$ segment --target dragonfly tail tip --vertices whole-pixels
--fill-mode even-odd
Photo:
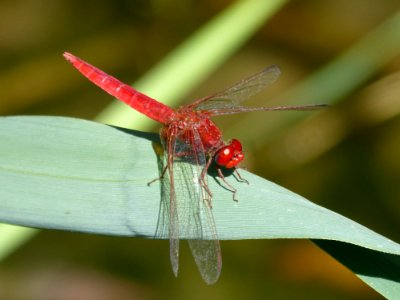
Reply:
[[[64,52],[63,55],[66,60],[72,62],[76,60],[76,57],[70,53],[68,52]]]

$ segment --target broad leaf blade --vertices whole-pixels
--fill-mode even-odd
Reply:
[[[58,229],[114,235],[154,237],[160,206],[160,189],[158,181],[149,187],[146,183],[158,176],[157,158],[151,144],[159,139],[157,135],[121,129],[78,119],[50,117],[8,117],[0,119],[1,132],[0,163],[0,221],[8,223],[33,227]],[[250,173],[242,171],[242,175],[249,181],[249,185],[238,182],[231,176],[226,179],[238,189],[238,203],[232,201],[232,194],[217,183],[217,178],[209,177],[210,187],[213,193],[213,211],[219,239],[298,238],[310,238],[355,272],[362,280],[387,297],[400,294],[399,273],[400,245],[338,214],[317,205],[292,192]]]
[[[151,147],[151,141],[141,138],[135,138],[131,135],[112,127],[82,120],[63,118],[37,117],[9,117],[0,119],[1,132],[0,165],[0,180],[2,188],[0,194],[0,217],[3,222],[42,228],[49,228],[117,235],[151,235],[154,229],[139,228],[136,234],[133,220],[138,221],[142,218],[152,225],[157,220],[157,214],[152,213],[158,209],[159,190],[156,183],[149,188],[146,183],[157,176],[157,167]],[[150,216],[141,207],[151,205]],[[158,136],[153,134],[145,137],[152,139]],[[135,217],[135,211],[142,211],[143,213]],[[130,205],[139,205],[136,209]],[[155,220],[150,222],[148,218]]]

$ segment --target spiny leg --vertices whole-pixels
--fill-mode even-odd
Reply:
[[[155,182],[159,180],[163,180],[164,177],[167,170],[169,166],[168,162],[167,164],[164,168],[161,174],[161,176],[159,176],[159,177],[152,180],[147,183],[148,187],[149,186]]]
[[[236,198],[237,190],[231,185],[226,181],[225,177],[222,172],[221,169],[222,168],[217,168],[217,170],[218,174],[221,179],[232,193],[233,195],[233,200],[236,202],[238,202],[238,199]]]
[[[234,170],[234,172],[235,174],[238,180],[238,181],[243,182],[249,184],[250,184],[248,180],[242,177],[238,171],[236,167]]]
[[[204,189],[210,198],[206,199],[209,204],[209,205],[212,209],[212,205],[211,200],[213,196],[211,191],[208,186],[207,181],[206,183],[205,179],[207,175],[207,172],[212,162],[213,158],[211,155],[201,173],[200,178],[199,180],[201,185]]]

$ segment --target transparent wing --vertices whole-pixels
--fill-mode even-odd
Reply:
[[[167,174],[168,179],[164,177],[162,194],[169,199],[161,199],[165,204],[160,208],[167,211],[160,214],[164,220],[163,223],[168,222],[168,231],[170,239],[170,256],[171,262],[175,275],[177,275],[179,264],[178,260],[179,254],[179,239],[188,239],[191,250],[203,280],[209,284],[216,282],[219,276],[221,269],[221,252],[211,208],[211,200],[207,190],[207,185],[206,178],[202,179],[201,175],[206,163],[206,159],[200,138],[196,130],[183,132],[170,138],[168,143],[169,147],[166,156],[166,160],[172,161],[168,168]],[[160,228],[165,228],[165,226],[160,226]]]
[[[258,73],[239,82],[223,91],[205,98],[199,99],[186,107],[196,110],[211,110],[236,108],[241,103],[264,89],[276,81],[281,72],[279,67],[275,65],[272,65]]]
[[[167,141],[163,141],[163,147],[164,149],[161,162],[159,164],[161,187],[161,198],[159,218],[155,236],[158,237],[163,237],[168,234],[170,242],[170,261],[174,275],[177,276],[179,267],[179,223],[176,198],[174,185],[175,179],[174,174],[173,153],[175,153],[175,137],[170,137]]]
[[[191,238],[188,242],[193,256],[204,281],[209,284],[215,283],[219,278],[222,266],[222,262],[220,246],[212,212],[212,201],[208,185],[206,173],[203,172],[206,165],[206,158],[202,143],[197,131],[193,131],[193,136],[191,148],[193,150],[188,158],[193,162],[188,165],[184,168],[188,175],[192,174],[198,184],[196,188],[196,194],[193,198],[190,214],[191,218],[190,226],[187,226],[186,230]]]

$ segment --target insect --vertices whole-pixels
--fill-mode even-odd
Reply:
[[[190,248],[201,275],[205,282],[209,284],[215,283],[220,275],[222,264],[221,251],[214,220],[212,213],[212,195],[207,182],[207,172],[213,162],[216,166],[219,175],[232,192],[235,200],[236,190],[229,184],[225,180],[221,169],[225,168],[235,170],[238,165],[244,158],[241,144],[237,139],[233,139],[227,143],[223,141],[221,131],[210,118],[216,116],[246,112],[296,110],[300,111],[320,109],[327,105],[280,106],[270,107],[258,107],[252,108],[239,105],[244,101],[274,82],[280,76],[280,70],[277,66],[273,65],[219,93],[197,100],[190,104],[174,109],[167,106],[143,94],[77,57],[67,52],[63,55],[73,66],[92,82],[108,93],[150,118],[162,124],[160,135],[164,150],[165,166],[161,179],[164,208],[162,226],[157,230],[158,234],[168,233],[170,242],[170,258],[173,271],[177,277],[179,264],[179,239],[188,239]],[[240,180],[244,181],[238,174]]]

